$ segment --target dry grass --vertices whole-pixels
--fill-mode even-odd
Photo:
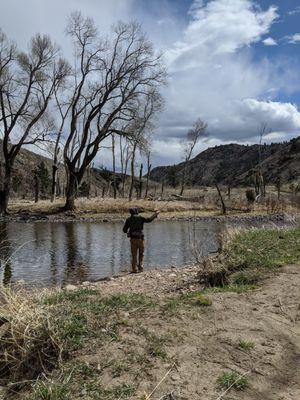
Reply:
[[[126,199],[100,198],[102,197],[88,199],[84,198],[80,198],[76,200],[76,206],[75,217],[105,217],[109,215],[123,216],[127,214],[129,207],[136,206],[144,208],[145,212],[152,212],[156,209],[161,209],[163,217],[202,215],[219,215],[221,211],[219,197],[215,188],[196,188],[185,190],[184,199],[180,200],[176,199],[174,195],[178,194],[176,189],[166,188],[163,197],[156,196],[156,200],[133,200],[130,202]],[[263,199],[251,206],[251,213],[255,214],[264,213],[272,214],[284,212],[299,212],[300,206],[300,197],[287,192],[283,192],[279,201],[277,198],[277,192],[270,186],[267,190],[267,196]],[[64,199],[58,199],[54,204],[47,200],[43,200],[36,204],[32,201],[26,200],[12,200],[9,206],[9,210],[14,214],[21,212],[27,212],[30,214],[53,214],[60,213],[64,203]],[[223,196],[229,214],[234,214],[249,213],[249,203],[248,205],[245,194],[246,188],[231,189],[230,198],[227,193],[223,188]]]
[[[4,382],[8,378],[11,385],[17,381],[34,379],[43,371],[51,370],[57,363],[60,358],[62,350],[61,344],[57,339],[55,322],[42,302],[42,295],[37,292],[29,292],[22,288],[12,289],[2,287],[0,293],[1,302],[0,309],[0,314],[3,319],[4,324],[0,327],[0,380]]]

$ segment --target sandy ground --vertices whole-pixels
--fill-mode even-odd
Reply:
[[[282,269],[280,273],[267,279],[259,289],[240,294],[234,293],[212,293],[208,295],[213,304],[206,308],[201,307],[191,312],[179,307],[174,314],[169,315],[162,312],[150,311],[143,317],[127,314],[128,326],[123,328],[120,341],[114,342],[104,348],[94,349],[93,354],[82,356],[82,360],[92,365],[98,365],[104,359],[117,357],[128,364],[134,348],[134,354],[140,354],[145,344],[142,336],[136,332],[141,328],[162,336],[168,335],[173,338],[165,346],[168,356],[164,361],[159,359],[146,361],[146,375],[139,370],[142,366],[129,366],[127,373],[116,377],[108,367],[101,376],[101,385],[110,386],[133,381],[138,387],[137,393],[129,399],[140,400],[158,385],[150,398],[156,400],[215,400],[219,399],[234,400],[300,400],[300,266],[292,265]],[[154,271],[144,274],[126,276],[106,282],[94,284],[103,294],[139,292],[150,294],[159,299],[173,294],[187,284],[192,288],[198,289],[195,279],[197,268],[191,267],[183,271],[178,270]],[[231,390],[223,395],[216,382],[221,373],[235,371],[246,376],[250,386],[244,391]],[[245,350],[238,345],[242,341],[252,342],[254,346],[252,350]],[[164,279],[164,274],[173,275],[168,279]]]

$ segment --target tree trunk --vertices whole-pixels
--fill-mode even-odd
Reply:
[[[227,194],[229,201],[231,198],[231,186],[228,186],[227,190]]]
[[[142,178],[143,164],[141,164],[140,168],[139,179],[139,183],[138,194],[137,198],[140,199],[141,199],[142,195],[142,187],[143,185]]]
[[[219,197],[220,197],[222,208],[222,214],[224,214],[225,215],[227,211],[226,208],[226,206],[224,202],[223,197],[221,193],[220,189],[217,183],[215,185],[217,189]]]
[[[5,173],[3,185],[3,189],[0,194],[0,215],[7,215],[7,211],[10,194],[11,184],[11,176],[12,170],[10,165],[5,165]]]
[[[148,195],[149,185],[149,181],[151,169],[151,164],[148,163],[148,168],[146,181],[146,185],[145,198],[146,199]]]
[[[117,196],[116,179],[116,166],[115,149],[115,136],[116,135],[112,134],[112,152],[113,170],[113,197],[115,200]]]
[[[35,174],[34,177],[34,189],[35,199],[35,203],[38,203],[39,199],[39,180],[37,174]]]
[[[71,211],[75,209],[75,201],[77,186],[78,184],[76,175],[70,171],[69,173],[68,180],[68,184],[66,192],[66,202],[64,208],[67,211]]]
[[[53,203],[55,201],[57,188],[57,172],[58,168],[56,164],[56,162],[54,162],[54,164],[52,166],[52,176],[51,193],[51,202]]]
[[[132,152],[131,163],[131,181],[129,193],[129,201],[133,200],[132,199],[134,186],[135,173],[134,168],[135,164],[135,160],[136,144],[134,144]]]
[[[186,167],[187,161],[186,159],[183,171],[182,179],[182,183],[180,192],[180,196],[182,196],[183,195],[186,183]]]
[[[124,198],[125,196],[125,187],[127,174],[129,158],[129,150],[127,146],[126,155],[124,169],[122,183],[122,194]]]

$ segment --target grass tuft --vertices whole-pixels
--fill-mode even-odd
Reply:
[[[252,350],[255,346],[255,344],[253,342],[249,341],[245,341],[241,340],[238,344],[239,348],[244,349],[242,350],[248,351]]]
[[[236,372],[232,371],[233,372],[225,372],[220,375],[217,380],[217,386],[223,389],[228,389],[231,387],[237,390],[245,390],[249,385],[248,379],[244,376],[243,376]]]

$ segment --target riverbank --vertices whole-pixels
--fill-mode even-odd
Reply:
[[[239,209],[228,209],[227,215],[222,215],[219,208],[212,204],[208,205],[201,202],[171,200],[173,201],[160,201],[138,200],[130,202],[123,199],[101,199],[83,200],[76,201],[76,209],[71,212],[62,212],[63,202],[58,200],[54,204],[47,201],[40,201],[38,204],[31,201],[21,201],[11,202],[8,216],[0,218],[1,222],[77,222],[113,222],[124,221],[128,216],[128,208],[135,206],[144,210],[145,215],[153,213],[156,210],[160,210],[159,219],[167,221],[172,220],[216,220],[233,222],[238,221],[261,221],[261,222],[289,220],[294,219],[300,220],[300,214],[297,210],[291,209],[280,211],[276,208],[271,210],[264,205],[256,204],[253,208],[251,212],[247,211],[247,205],[245,204]]]
[[[239,234],[226,243],[219,255],[200,266],[179,270],[155,271],[54,291],[47,290],[27,292],[23,289],[1,291],[0,366],[2,391],[4,399],[53,400],[84,399],[88,400],[151,399],[183,399],[291,400],[300,396],[300,378],[298,366],[300,361],[300,229],[285,231],[267,231],[255,230]],[[217,285],[207,288],[209,279]]]

